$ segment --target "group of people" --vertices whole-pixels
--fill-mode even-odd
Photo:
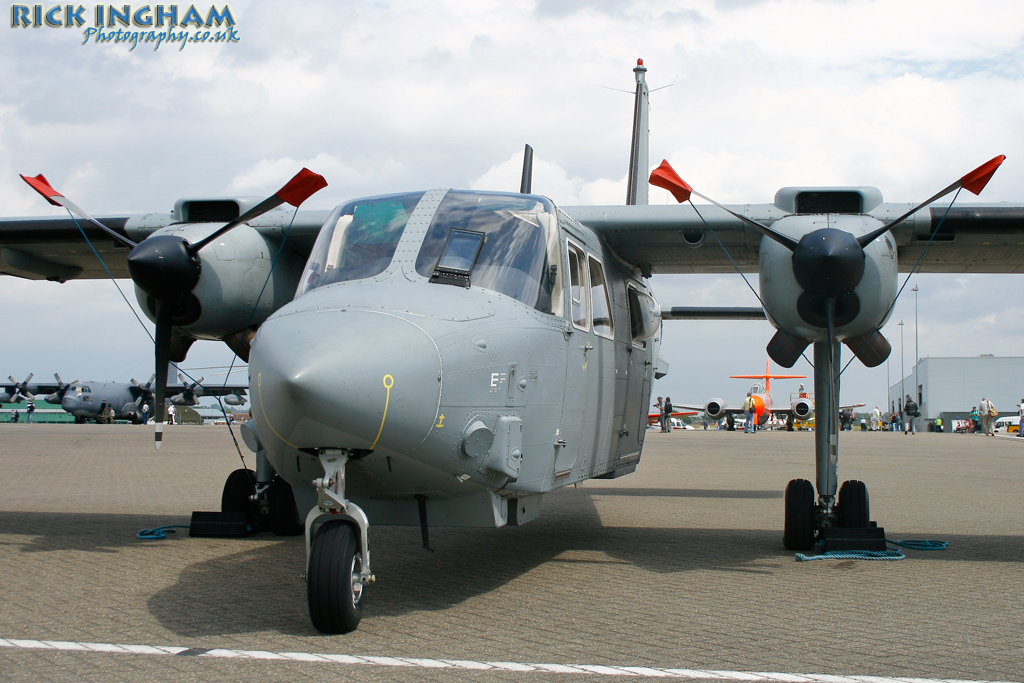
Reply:
[[[30,399],[27,404],[26,411],[26,423],[31,423],[34,413],[36,409],[34,402]],[[12,419],[12,422],[16,423],[20,422],[20,415],[19,411],[14,411]]]

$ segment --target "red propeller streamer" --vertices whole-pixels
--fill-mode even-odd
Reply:
[[[1005,159],[1005,155],[999,155],[962,177],[961,182],[962,187],[976,195],[979,195],[994,174],[997,169]]]
[[[40,194],[51,204],[55,206],[63,206],[63,204],[59,203],[52,198],[54,197],[64,197],[53,188],[42,173],[34,177],[29,177],[20,174],[20,176],[26,183]]]
[[[676,198],[679,203],[685,202],[689,199],[693,189],[676,173],[667,160],[663,160],[660,166],[652,172],[649,181],[653,185],[668,190]]]
[[[288,203],[297,208],[313,194],[327,186],[326,180],[320,175],[304,167],[300,172],[295,175],[290,181],[275,194],[281,200]]]

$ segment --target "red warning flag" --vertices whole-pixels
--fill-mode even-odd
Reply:
[[[997,169],[1005,159],[1005,155],[999,155],[962,177],[961,182],[962,187],[976,195],[979,195],[994,174]]]
[[[689,199],[693,189],[676,173],[667,160],[663,160],[660,166],[652,172],[649,181],[653,185],[668,190],[676,198],[679,203],[685,202]]]
[[[20,177],[35,190],[40,194],[51,204],[55,206],[63,206],[63,204],[59,203],[52,198],[55,197],[64,197],[52,187],[42,173],[35,177],[30,177],[20,174]]]
[[[281,200],[288,203],[297,208],[313,194],[327,186],[326,180],[320,175],[304,167],[300,172],[295,175],[290,181],[275,194]]]

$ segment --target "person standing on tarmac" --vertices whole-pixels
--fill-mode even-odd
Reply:
[[[744,433],[754,433],[754,422],[755,402],[751,392],[747,392],[746,398],[743,404],[743,408],[746,421],[744,427]]]
[[[985,435],[994,436],[994,419],[998,412],[993,403],[984,397],[979,405],[979,410],[981,415],[983,428]]]
[[[920,415],[918,406],[909,395],[906,395],[904,401],[904,412],[906,416],[904,423],[904,434],[915,434],[916,419]]]

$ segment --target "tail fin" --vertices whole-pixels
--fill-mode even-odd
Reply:
[[[762,379],[765,380],[765,389],[766,393],[770,393],[770,379],[787,379],[806,378],[806,376],[800,375],[778,375],[770,373],[770,360],[766,360],[766,364],[765,373],[762,375],[739,375],[729,376],[733,378]]]

